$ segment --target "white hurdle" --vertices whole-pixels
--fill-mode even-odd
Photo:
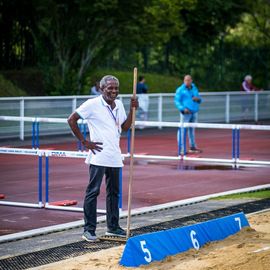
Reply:
[[[79,212],[83,212],[83,207],[77,207],[54,205],[50,204],[49,197],[49,157],[66,158],[74,158],[85,159],[89,153],[85,152],[75,151],[51,150],[26,149],[16,148],[6,148],[0,147],[0,154],[28,155],[35,156],[39,156],[38,171],[38,186],[39,202],[36,204],[29,203],[8,201],[0,199],[0,205],[18,206],[25,207],[43,208],[49,209],[70,211]],[[45,157],[45,204],[43,203],[42,196],[42,166],[42,158]],[[119,178],[120,191],[119,205],[120,213],[122,210],[122,171],[121,169]],[[97,209],[97,213],[106,214],[106,210],[102,209]],[[124,160],[124,154],[123,157]]]
[[[83,208],[81,207],[63,206],[50,204],[49,199],[49,157],[70,158],[74,158],[85,159],[89,153],[85,152],[70,151],[54,150],[46,150],[44,151],[45,159],[45,195],[46,199],[45,206],[46,209],[63,210],[66,211],[83,212]],[[97,213],[104,214],[106,214],[106,210],[102,209],[97,209]]]
[[[240,159],[240,130],[251,130],[270,131],[270,125],[253,125],[231,124],[221,124],[199,123],[191,123],[169,122],[145,121],[136,121],[136,126],[155,127],[159,128],[164,127],[175,127],[179,129],[191,127],[195,128],[218,129],[225,129],[232,130],[232,159],[205,158],[188,157],[185,153],[183,155],[179,155],[180,159],[189,161],[221,163],[225,163],[239,165],[249,165],[247,164],[256,165],[270,165],[270,161],[266,160],[248,160]],[[162,159],[161,156],[153,156],[152,154],[151,159]],[[164,159],[172,160],[174,158],[169,156],[164,156]],[[143,155],[137,155],[137,158],[148,158]],[[177,160],[179,158],[175,158]]]
[[[0,200],[0,205],[13,206],[27,207],[34,208],[43,208],[44,206],[43,202],[42,201],[42,158],[43,152],[39,150],[26,149],[16,148],[0,148],[0,154],[10,154],[21,155],[38,156],[38,202],[36,203],[16,202],[12,201]]]
[[[149,158],[154,159],[159,159],[178,160],[180,155],[180,159],[184,160],[200,162],[229,163],[227,164],[232,163],[236,165],[246,165],[250,164],[255,165],[270,165],[270,161],[266,160],[245,160],[240,158],[240,130],[253,130],[270,131],[270,126],[268,125],[225,124],[196,123],[165,122],[151,121],[136,121],[135,126],[154,127],[160,128],[165,127],[174,127],[179,129],[184,128],[192,127],[196,128],[217,129],[225,129],[232,130],[232,159],[206,158],[187,157],[185,153],[183,154],[178,153],[178,156],[174,157],[169,156],[141,155],[135,155],[136,158],[141,159],[139,158],[145,159]],[[33,148],[39,147],[39,123],[67,123],[67,118],[53,118],[31,117],[2,116],[0,116],[0,120],[7,121],[25,121],[32,122],[33,126],[32,131],[32,144]],[[77,121],[79,125],[87,123],[81,119]],[[79,145],[79,150],[82,150]],[[129,153],[129,146],[127,151]],[[86,134],[84,131],[84,137]],[[35,133],[35,128],[37,129]]]

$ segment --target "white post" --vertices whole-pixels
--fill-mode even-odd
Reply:
[[[22,140],[23,142],[24,138],[24,118],[23,120],[24,116],[24,98],[22,97],[20,101],[20,118],[21,116],[20,123],[20,140]]]
[[[73,113],[76,109],[77,105],[77,99],[75,96],[72,100],[72,111]]]
[[[226,96],[226,100],[225,115],[225,119],[226,123],[230,123],[230,96],[227,92]]]
[[[158,121],[161,122],[162,122],[162,106],[163,108],[162,104],[163,100],[161,93],[159,96],[158,103]],[[160,126],[157,128],[162,129],[162,127]]]
[[[255,122],[258,122],[258,93],[255,93],[254,106],[254,118]]]

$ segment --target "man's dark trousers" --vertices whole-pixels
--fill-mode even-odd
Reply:
[[[119,174],[120,168],[106,167],[94,165],[91,164],[89,168],[90,181],[87,187],[84,202],[84,220],[85,222],[84,231],[95,231],[97,222],[97,198],[100,192],[100,188],[102,181],[104,174],[106,178],[106,212],[107,224],[108,230],[116,230],[119,226],[119,209],[118,205],[119,199]]]

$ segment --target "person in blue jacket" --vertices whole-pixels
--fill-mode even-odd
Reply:
[[[180,115],[181,123],[193,123],[197,122],[199,107],[202,100],[199,94],[199,91],[195,84],[194,84],[190,75],[185,75],[183,84],[179,87],[176,90],[175,98],[174,99],[176,107],[180,111]],[[189,153],[199,153],[202,151],[197,148],[195,137],[195,128],[190,127],[188,128],[189,142]],[[184,129],[181,129],[181,133],[180,142],[184,142]],[[184,153],[183,143],[181,143],[181,153]],[[178,136],[179,139],[179,133]]]

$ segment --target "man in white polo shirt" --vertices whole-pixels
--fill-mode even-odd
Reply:
[[[111,235],[115,236],[126,237],[126,233],[119,225],[119,210],[118,206],[119,192],[119,172],[123,164],[121,156],[120,143],[121,130],[127,131],[130,127],[132,122],[132,107],[138,108],[138,101],[132,98],[130,104],[130,110],[127,117],[121,100],[116,99],[119,93],[119,82],[117,78],[108,74],[100,80],[101,95],[95,98],[89,99],[73,112],[69,117],[68,122],[73,132],[86,148],[90,150],[86,162],[89,166],[90,181],[87,187],[84,203],[84,218],[85,222],[84,231],[82,238],[88,241],[95,241],[97,238],[95,233],[97,220],[97,197],[99,194],[103,176],[106,175],[106,190],[107,230],[106,235]],[[90,140],[85,140],[76,122],[81,118],[87,120],[90,136]]]

